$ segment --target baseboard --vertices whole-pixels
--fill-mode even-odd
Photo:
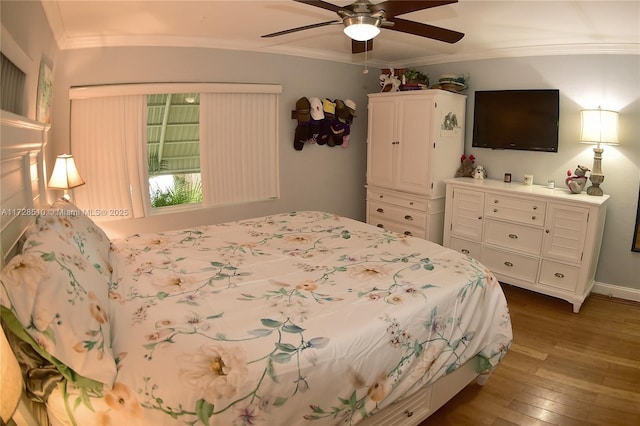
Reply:
[[[637,289],[609,284],[597,282],[596,281],[591,292],[607,296],[619,298],[633,301],[640,302],[640,289]]]

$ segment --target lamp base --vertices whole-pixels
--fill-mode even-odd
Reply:
[[[587,190],[587,195],[598,196],[603,196],[603,192],[601,188],[600,189],[600,185],[604,180],[604,175],[595,173],[592,173],[589,178],[592,183],[592,187],[591,185]]]
[[[603,192],[602,189],[597,186],[593,185],[595,186],[592,186],[587,189],[587,193],[588,195],[597,196],[603,196]]]

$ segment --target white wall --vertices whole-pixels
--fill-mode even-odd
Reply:
[[[619,111],[620,146],[605,147],[602,163],[605,179],[601,187],[610,197],[603,241],[596,277],[598,282],[640,290],[640,253],[631,251],[638,202],[640,167],[640,56],[602,55],[558,56],[514,58],[463,62],[421,67],[420,69],[428,73],[432,82],[436,82],[441,74],[452,73],[469,74],[465,152],[477,157],[476,164],[484,164],[490,178],[502,179],[505,172],[511,172],[514,180],[522,181],[522,174],[534,174],[535,184],[544,184],[550,178],[563,188],[567,170],[574,170],[579,163],[591,168],[593,164],[593,145],[578,144],[580,128],[580,109],[599,107]],[[536,89],[540,88],[560,89],[559,153],[547,153],[471,148],[472,138],[474,90],[515,89]]]

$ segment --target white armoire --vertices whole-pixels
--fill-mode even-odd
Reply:
[[[368,109],[367,172],[367,223],[403,234],[422,238],[441,244],[443,235],[444,212],[446,188],[443,181],[454,176],[461,163],[461,157],[464,151],[464,136],[466,96],[441,90],[426,90],[369,94]]]

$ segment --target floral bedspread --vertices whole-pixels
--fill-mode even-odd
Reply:
[[[156,234],[135,235],[111,242],[113,271],[110,287],[111,335],[119,372],[112,390],[100,392],[88,391],[61,384],[48,401],[53,423],[129,425],[141,424],[298,425],[354,424],[387,405],[450,372],[479,353],[487,370],[495,367],[507,351],[512,339],[510,319],[505,299],[497,281],[485,267],[469,257],[421,239],[406,237],[346,218],[320,212],[296,212],[224,224]]]

